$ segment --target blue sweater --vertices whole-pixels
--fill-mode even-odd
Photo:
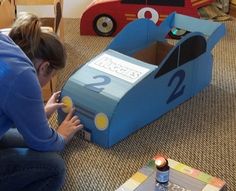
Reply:
[[[17,128],[24,138],[26,143],[30,148],[41,151],[59,151],[63,149],[65,144],[63,137],[58,134],[55,130],[50,127],[45,113],[40,84],[39,83],[35,69],[32,63],[18,46],[7,36],[0,33],[0,139],[8,129],[12,127]]]

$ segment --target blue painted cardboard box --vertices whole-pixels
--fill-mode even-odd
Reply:
[[[80,68],[69,78],[62,89],[61,97],[70,99],[76,109],[76,114],[80,116],[81,121],[84,125],[84,129],[83,133],[90,133],[84,138],[89,137],[90,141],[104,147],[110,147],[144,126],[198,93],[210,83],[212,75],[213,58],[211,51],[215,45],[225,33],[225,26],[220,23],[197,19],[182,15],[173,13],[158,27],[152,21],[144,19],[136,20],[125,27],[113,40],[106,50],[105,50]],[[174,45],[169,44],[165,38],[168,32],[174,27],[189,31],[189,33],[183,37]],[[66,113],[59,109],[58,114],[59,123],[63,120],[66,115]]]

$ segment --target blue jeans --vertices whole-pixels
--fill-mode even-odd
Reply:
[[[20,190],[25,191],[39,191],[43,190],[48,191],[54,191],[59,190],[64,181],[65,171],[65,167],[63,159],[56,153],[52,152],[38,152],[27,148],[22,137],[16,129],[11,129],[13,130],[8,131],[0,141],[0,190],[7,191],[16,191]]]

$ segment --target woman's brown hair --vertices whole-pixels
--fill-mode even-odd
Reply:
[[[40,19],[36,15],[29,13],[22,13],[16,20],[13,25],[9,35],[16,44],[20,47],[33,63],[37,59],[41,59],[50,63],[48,70],[49,74],[53,69],[60,69],[65,67],[66,59],[66,54],[65,49],[63,45],[60,41],[56,34],[52,32],[46,32],[42,31]]]

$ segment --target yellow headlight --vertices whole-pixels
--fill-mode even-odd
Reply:
[[[66,106],[62,107],[62,111],[66,113],[68,113],[71,109],[73,107],[73,103],[71,98],[68,96],[64,96],[61,101],[61,102],[65,104],[65,105]]]
[[[102,113],[98,113],[95,117],[94,121],[95,123],[95,127],[96,125],[97,129],[101,130],[105,130],[108,126],[109,124],[109,120],[106,114]]]

